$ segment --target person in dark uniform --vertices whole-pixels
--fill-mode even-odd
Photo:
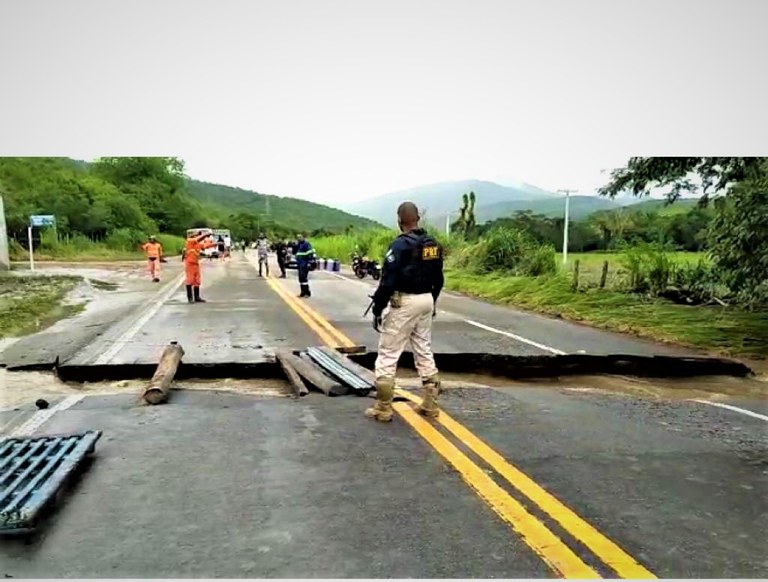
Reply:
[[[443,250],[437,241],[419,226],[420,217],[416,205],[411,202],[404,202],[397,208],[398,224],[402,233],[392,242],[385,256],[381,281],[373,297],[373,327],[381,334],[375,366],[376,386],[376,404],[365,411],[366,416],[384,422],[391,421],[393,414],[392,403],[394,395],[396,370],[399,358],[406,346],[410,344],[424,391],[423,401],[416,409],[418,413],[428,417],[438,417],[437,399],[440,391],[440,381],[431,346],[432,322],[436,312],[436,302],[444,285],[443,266]],[[383,312],[388,303],[391,308],[382,319]]]
[[[281,272],[280,278],[286,278],[286,265],[288,249],[288,244],[286,240],[281,240],[276,243],[275,248],[276,255],[279,268]]]
[[[303,298],[307,298],[311,297],[311,293],[309,285],[309,273],[311,269],[311,264],[314,257],[314,250],[309,242],[300,233],[297,237],[297,245],[295,254],[297,263],[298,277],[301,290],[299,297]]]

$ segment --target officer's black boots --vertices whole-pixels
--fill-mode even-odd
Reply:
[[[193,303],[194,299],[193,298],[193,286],[191,285],[186,285],[186,288],[188,303]]]

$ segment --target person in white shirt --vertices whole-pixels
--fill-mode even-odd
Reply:
[[[268,260],[269,242],[263,233],[260,233],[259,237],[257,241],[257,249],[259,269],[259,276],[262,277],[262,269],[264,265],[266,269],[266,274],[269,278],[269,265]]]
[[[225,236],[224,239],[225,255],[226,259],[231,257],[231,253],[232,241],[230,236]]]

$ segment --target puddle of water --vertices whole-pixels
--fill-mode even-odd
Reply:
[[[143,388],[147,387],[148,380],[125,380],[113,382],[86,383],[80,384],[62,382],[51,372],[12,372],[4,371],[0,377],[0,411],[16,409],[30,405],[40,398],[50,400],[79,394],[92,395],[133,394],[139,397]],[[175,384],[174,388],[180,390],[220,391],[266,397],[284,397],[292,394],[288,382],[278,379],[240,380],[231,379],[220,380],[183,380]]]

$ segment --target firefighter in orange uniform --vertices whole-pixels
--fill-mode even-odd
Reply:
[[[160,262],[162,258],[162,245],[158,242],[154,236],[150,236],[147,243],[142,246],[142,248],[146,254],[148,261],[148,271],[153,282],[159,282],[160,266]]]
[[[184,256],[187,298],[189,303],[203,303],[206,301],[200,297],[201,276],[200,263],[200,255],[203,250],[214,246],[210,234],[202,234],[198,233],[189,235],[185,243]]]

